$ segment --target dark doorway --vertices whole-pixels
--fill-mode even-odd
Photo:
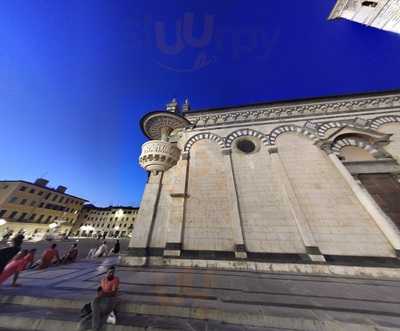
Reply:
[[[359,174],[358,177],[363,185],[381,208],[392,220],[400,230],[400,183],[396,179],[394,175],[390,174]]]

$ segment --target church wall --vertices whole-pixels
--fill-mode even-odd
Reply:
[[[229,192],[227,182],[228,178],[226,173],[224,157],[219,146],[214,142],[206,140],[200,140],[193,145],[190,152],[187,197],[185,209],[183,249],[188,250],[233,251],[234,245],[232,226],[232,218],[230,206],[230,200],[232,198]]]
[[[355,174],[360,165],[348,164],[344,166],[331,152],[345,155],[347,161],[370,160],[368,171],[376,170],[398,169],[388,159],[378,160],[384,153],[379,154],[382,148],[400,161],[400,123],[386,123],[398,120],[400,99],[389,95],[388,97],[355,98],[308,101],[268,105],[236,107],[217,110],[180,113],[192,123],[173,132],[169,138],[182,151],[181,160],[163,173],[154,170],[146,186],[134,233],[130,244],[132,256],[157,255],[191,257],[191,251],[231,251],[237,260],[246,258],[246,252],[281,253],[306,253],[311,261],[322,261],[320,256],[313,260],[319,253],[318,247],[324,255],[392,256],[395,249],[399,251],[400,234],[389,231],[390,223],[378,212],[382,212],[367,195],[360,193],[360,184],[349,175],[349,171]],[[388,145],[355,146],[350,143],[346,147],[330,145],[334,139],[330,135],[340,131],[370,134],[380,137],[374,130],[389,134],[393,134]],[[259,142],[260,151],[252,154],[244,154],[235,149],[237,140],[249,135]],[[163,250],[145,250],[148,248],[166,248]],[[266,254],[261,257],[267,260],[271,257]],[[307,259],[303,254],[297,258]],[[319,139],[321,144],[312,144]],[[248,254],[250,259],[257,255]],[[229,255],[219,254],[218,258]]]
[[[155,248],[160,248],[165,246],[166,240],[167,226],[167,222],[169,211],[171,204],[171,200],[170,193],[175,175],[175,169],[171,168],[163,174],[162,184],[161,188],[153,226],[151,236],[150,247]]]
[[[312,143],[308,138],[291,133],[279,135],[277,140],[278,152],[301,207],[309,223],[313,235],[322,253],[332,255],[394,256],[388,242],[369,215],[362,206],[344,179],[324,152]]]
[[[233,169],[235,178],[246,247],[249,252],[299,253],[304,253],[305,249],[289,209],[287,205],[279,193],[278,175],[273,173],[271,158],[267,151],[266,147],[262,145],[261,141],[258,141],[260,150],[254,153],[248,154],[244,154],[233,147],[232,156]]]

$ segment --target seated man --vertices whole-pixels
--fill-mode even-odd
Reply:
[[[79,323],[78,330],[86,330],[90,329],[99,331],[106,322],[108,317],[118,303],[117,299],[119,284],[119,278],[115,276],[115,267],[111,266],[107,271],[106,277],[101,280],[100,286],[97,290],[97,295],[93,302],[84,306],[81,311],[83,314]]]
[[[75,262],[76,259],[78,255],[78,251],[77,244],[73,244],[72,246],[64,256],[62,260],[62,263],[67,264],[67,263],[71,263]]]
[[[54,261],[55,258],[56,260],[56,262],[60,262],[59,254],[57,249],[56,248],[57,246],[54,242],[50,247],[45,250],[42,256],[38,269],[44,269],[49,267]]]
[[[118,293],[119,285],[119,278],[115,276],[115,267],[113,266],[108,269],[106,276],[101,281],[100,286],[97,291],[97,296],[92,304],[92,328],[95,330],[100,330],[105,323],[109,314],[113,311],[117,303],[116,297]]]

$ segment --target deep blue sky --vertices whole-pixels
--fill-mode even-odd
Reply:
[[[334,0],[293,0],[287,1],[265,0],[220,0],[210,1],[188,0],[175,1],[127,0],[4,0],[0,5],[0,178],[33,180],[41,175],[47,177],[53,186],[60,184],[68,186],[70,193],[84,197],[97,205],[120,204],[139,204],[147,174],[137,164],[141,144],[145,141],[138,127],[139,118],[148,111],[161,108],[174,96],[181,100],[188,95],[194,108],[215,107],[287,99],[386,90],[400,87],[400,36],[366,27],[347,21],[326,21],[327,17],[334,4]],[[175,27],[185,16],[194,16],[194,37],[199,36],[205,24],[211,33],[211,40],[199,41],[191,40],[190,27],[182,24],[182,47],[178,49],[168,48],[175,40]],[[165,27],[167,46],[163,46],[161,27]]]

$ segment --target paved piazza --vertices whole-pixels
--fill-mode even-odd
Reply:
[[[337,330],[400,330],[399,298],[400,294],[400,281],[379,279],[374,280],[360,277],[333,277],[278,273],[255,273],[232,271],[219,271],[202,269],[166,268],[137,268],[119,266],[116,271],[121,280],[121,298],[119,328],[109,326],[107,330],[142,330],[154,328],[158,330]],[[28,271],[23,273],[20,282],[23,286],[19,288],[11,288],[7,282],[1,289],[0,304],[0,327],[12,330],[73,330],[79,317],[79,310],[83,304],[91,300],[107,266],[118,263],[116,256],[95,261],[82,261],[66,266],[55,267],[42,271]]]

